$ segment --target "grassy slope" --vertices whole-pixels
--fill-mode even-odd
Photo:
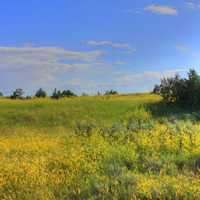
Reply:
[[[160,104],[160,97],[147,94],[135,95],[108,97],[83,97],[71,99],[56,100],[46,99],[42,100],[14,101],[0,98],[0,199],[35,199],[64,199],[171,199],[200,199],[200,185],[197,167],[200,153],[200,129],[198,120],[194,120],[188,113],[177,108],[169,109]],[[77,122],[81,123],[81,127],[76,127]],[[91,132],[86,132],[89,125]]]

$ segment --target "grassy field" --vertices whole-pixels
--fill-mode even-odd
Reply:
[[[0,200],[57,200],[100,199],[119,199],[123,200],[134,199],[185,199],[189,200],[200,199],[200,125],[199,121],[200,115],[197,111],[189,111],[174,107],[168,107],[162,103],[159,96],[148,94],[134,94],[136,95],[85,97],[80,97],[57,100],[46,99],[18,100],[0,99]]]

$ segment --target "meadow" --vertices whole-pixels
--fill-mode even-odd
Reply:
[[[57,100],[49,99],[13,100],[0,97],[0,200],[46,200],[119,199],[124,200],[135,199],[148,200],[146,199],[187,200],[200,199],[200,115],[198,111],[189,111],[173,106],[169,107],[163,103],[160,95],[148,94],[135,94],[131,95],[122,95],[66,98]]]

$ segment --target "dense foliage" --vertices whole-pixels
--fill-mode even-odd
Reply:
[[[39,98],[45,98],[47,95],[45,91],[41,88],[36,92],[35,96]]]
[[[51,97],[51,98],[55,99],[59,99],[65,97],[73,97],[77,95],[75,94],[70,90],[62,90],[64,91],[58,90],[55,88],[53,93]]]
[[[161,200],[165,199],[182,200],[200,199],[200,183],[199,179],[200,159],[200,132],[199,113],[188,112],[179,107],[169,107],[162,103],[159,95],[140,94],[121,96],[122,95],[71,98],[64,100],[54,101],[49,98],[40,99],[36,98],[26,101],[18,100],[14,101],[4,98],[0,98],[0,156],[1,160],[0,169],[0,199],[25,200],[38,200],[105,199],[122,199],[143,200],[152,199]]]
[[[117,95],[118,93],[118,92],[112,89],[107,91],[106,90],[105,95]]]
[[[170,78],[165,78],[161,80],[161,84],[160,85],[156,85],[153,91],[153,92],[161,95],[166,103],[171,104],[177,104],[183,106],[195,107],[199,107],[200,105],[200,77],[197,73],[196,71],[191,69],[188,73],[187,77],[185,78],[181,78],[178,74],[174,77]]]

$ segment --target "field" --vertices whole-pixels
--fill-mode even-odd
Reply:
[[[174,107],[169,107],[163,104],[159,96],[150,94],[136,94],[132,95],[124,95],[68,98],[59,100],[46,99],[18,100],[0,99],[0,200],[57,200],[100,199],[174,199],[200,199],[200,125],[199,121],[200,115],[197,111],[189,111]]]

